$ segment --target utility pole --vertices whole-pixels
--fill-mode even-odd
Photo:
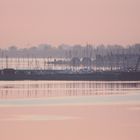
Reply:
[[[6,54],[6,69],[8,69],[8,56]]]

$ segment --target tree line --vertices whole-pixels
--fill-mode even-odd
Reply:
[[[1,48],[0,49],[0,57],[2,58],[6,57],[13,58],[44,58],[48,57],[57,58],[71,58],[76,57],[81,58],[85,57],[96,58],[97,54],[98,56],[117,55],[136,55],[140,55],[140,44],[135,44],[127,46],[117,45],[93,45],[89,44],[85,45],[67,45],[63,44],[56,47],[46,44],[40,44],[40,45],[27,48],[22,48],[15,46],[11,46],[5,49]]]

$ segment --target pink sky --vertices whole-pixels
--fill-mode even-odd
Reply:
[[[0,48],[8,47],[12,45],[16,45],[20,47],[27,47],[32,45],[36,45],[42,43],[48,43],[54,45],[58,45],[63,43],[68,44],[86,44],[87,42],[93,44],[102,44],[100,43],[109,44],[120,44],[124,45],[136,43],[140,43],[140,0],[0,0]]]

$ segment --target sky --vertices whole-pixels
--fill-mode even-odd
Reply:
[[[62,44],[71,44],[69,45],[77,44],[81,44],[83,45],[87,43],[94,44],[116,44],[127,45],[136,43],[140,43],[140,0],[0,0],[0,48],[3,48],[15,45],[19,47],[28,47],[40,44],[48,43],[56,46]]]

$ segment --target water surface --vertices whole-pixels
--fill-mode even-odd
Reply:
[[[140,140],[140,132],[139,134],[140,126],[140,82],[136,81],[122,81],[112,81],[108,82],[102,81],[0,81],[0,139],[5,140],[23,140],[28,139],[39,140],[37,139],[46,140],[46,139],[53,140],[94,140],[133,140],[131,139]]]

